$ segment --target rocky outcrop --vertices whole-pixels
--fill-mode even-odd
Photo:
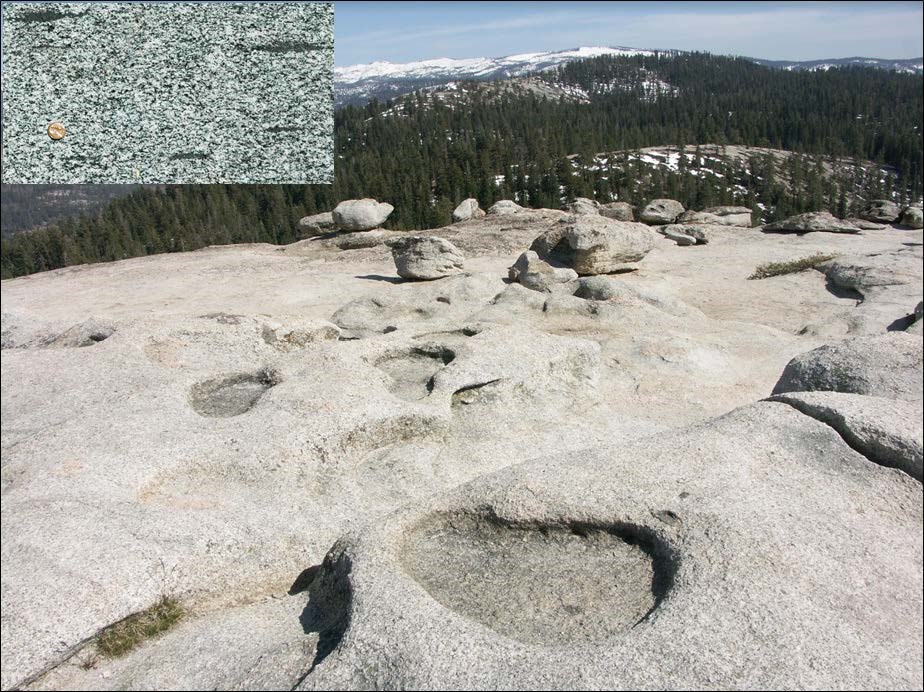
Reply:
[[[921,400],[924,377],[924,354],[921,337],[903,332],[889,332],[878,336],[858,337],[823,346],[797,356],[790,361],[773,389],[774,394],[810,391],[830,391],[911,400]]]
[[[654,225],[667,224],[674,223],[677,219],[684,211],[683,205],[678,201],[667,199],[655,199],[648,203],[639,215],[639,220],[647,224]]]
[[[696,239],[683,232],[683,226],[678,227],[674,226],[672,227],[664,227],[658,230],[660,233],[669,239],[674,240],[678,246],[688,246],[696,244]]]
[[[325,234],[335,231],[337,228],[333,218],[333,212],[326,212],[304,217],[299,221],[297,230],[299,238],[307,238]]]
[[[771,400],[788,403],[800,411],[834,428],[850,445],[872,461],[881,465],[900,469],[919,481],[924,480],[922,472],[922,450],[924,446],[921,423],[924,411],[921,400],[913,401],[835,392],[795,392],[773,396]]]
[[[917,685],[921,666],[893,653],[893,642],[879,633],[897,630],[912,638],[915,653],[920,639],[921,483],[873,463],[853,449],[832,427],[781,402],[759,402],[679,432],[537,459],[409,506],[342,538],[326,556],[312,599],[336,604],[342,627],[329,654],[304,681],[301,689],[410,688],[590,689],[792,687],[901,687]],[[719,620],[704,625],[704,609],[710,612],[721,603]],[[832,634],[831,621],[850,629],[845,637]],[[806,640],[814,642],[811,655],[802,655]],[[863,607],[856,606],[859,583]]]
[[[487,210],[487,214],[492,215],[512,215],[524,211],[525,208],[510,200],[500,200],[494,204]]]
[[[478,200],[473,198],[468,198],[459,204],[452,213],[452,218],[454,223],[470,220],[471,219],[483,217],[486,213],[479,206]]]
[[[709,234],[707,229],[700,225],[685,223],[663,225],[657,229],[659,233],[670,239],[674,240],[679,246],[687,246],[697,244],[707,244],[709,241]]]
[[[358,200],[349,200],[339,203],[332,213],[333,221],[337,228],[344,231],[366,231],[380,227],[392,212],[394,208],[391,204],[378,202],[374,199],[365,198]]]
[[[460,273],[462,269],[464,258],[460,250],[449,241],[435,236],[411,236],[392,239],[386,243],[391,249],[398,275],[403,278],[428,280],[441,278]]]
[[[707,208],[702,211],[695,211],[691,210],[685,211],[677,217],[676,223],[710,224],[727,226],[746,227],[751,227],[751,210],[746,207],[725,206]]]
[[[290,320],[282,321],[274,319],[266,321],[262,328],[262,337],[265,342],[280,351],[287,352],[301,349],[310,344],[326,341],[336,341],[340,335],[341,331],[336,325],[326,321],[298,320]]]
[[[914,229],[920,229],[924,228],[924,213],[920,206],[911,206],[903,210],[900,221],[901,225],[907,228]]]
[[[642,260],[652,247],[652,234],[646,227],[640,224],[615,221],[604,217],[584,215],[564,220],[534,240],[530,248],[541,258],[555,265],[570,267],[580,275],[594,275],[634,269],[634,264]]]
[[[912,313],[907,320],[911,323],[906,327],[905,331],[911,334],[924,335],[924,302],[919,302]]]
[[[508,278],[512,281],[517,281],[522,285],[532,290],[546,293],[551,292],[576,279],[578,275],[573,269],[566,267],[555,267],[540,259],[537,253],[531,250],[521,254],[515,263],[508,269]]]
[[[799,214],[780,221],[764,225],[763,230],[770,232],[791,232],[800,233],[819,232],[842,233],[858,234],[861,230],[854,225],[838,219],[826,211],[818,211]]]
[[[600,204],[594,200],[586,198],[578,197],[574,201],[567,205],[566,210],[573,214],[586,215],[600,215]]]
[[[2,595],[3,689],[755,688],[886,689],[918,687],[921,679],[922,511],[920,469],[920,364],[905,352],[922,338],[903,331],[921,301],[921,232],[877,231],[858,236],[782,237],[704,224],[711,243],[677,251],[648,227],[629,223],[658,241],[636,272],[585,276],[556,284],[541,269],[508,284],[506,269],[537,237],[566,225],[620,224],[597,215],[571,217],[556,209],[477,219],[418,234],[439,236],[463,251],[466,271],[435,281],[400,281],[386,241],[410,235],[381,229],[306,240],[283,248],[255,243],[82,266],[2,282]],[[155,604],[164,594],[181,599],[191,616],[118,660],[100,657],[94,648],[99,631]],[[763,402],[790,360],[824,341],[801,328],[816,319],[833,341],[861,325],[878,335],[831,345],[820,370],[802,369],[809,385],[868,392],[789,391]],[[755,267],[823,252],[838,258],[813,270],[761,282],[744,280]]]
[[[882,230],[886,228],[886,225],[856,217],[848,217],[843,220],[845,224],[851,225],[861,230]]]
[[[612,202],[601,205],[599,209],[600,215],[609,218],[620,221],[626,221],[630,222],[634,221],[634,211],[631,204],[624,202]]]
[[[898,220],[901,214],[901,207],[897,204],[889,200],[881,199],[870,202],[867,206],[863,208],[859,215],[861,219],[872,222],[887,224],[893,223]]]

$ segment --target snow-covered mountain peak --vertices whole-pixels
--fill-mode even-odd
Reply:
[[[463,78],[467,77],[478,78],[516,76],[537,70],[547,69],[572,60],[608,55],[652,55],[655,51],[618,47],[581,47],[573,49],[519,54],[496,58],[467,58],[463,59],[441,58],[405,63],[395,63],[384,61],[334,68],[335,83],[346,85],[355,84],[364,80],[378,78],[405,79],[437,79],[443,77]]]

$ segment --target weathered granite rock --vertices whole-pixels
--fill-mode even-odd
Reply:
[[[2,282],[2,357],[2,687],[31,689],[230,689],[315,687],[612,688],[622,687],[913,688],[920,684],[922,560],[920,484],[903,472],[874,463],[831,426],[781,402],[762,402],[791,358],[823,341],[799,330],[812,319],[839,335],[869,306],[903,321],[922,299],[906,302],[921,274],[919,231],[785,237],[709,227],[714,241],[688,252],[657,243],[638,272],[580,278],[549,294],[505,282],[507,267],[532,241],[566,216],[560,210],[528,210],[511,217],[486,217],[432,231],[463,250],[466,272],[436,281],[399,281],[387,246],[340,251],[331,236],[282,247],[257,243],[75,267]],[[92,638],[102,628],[152,604],[164,593],[182,598],[191,616],[121,659],[96,658]],[[744,280],[756,265],[824,252],[846,258],[856,252],[862,297],[813,270],[761,283]],[[286,351],[263,338],[268,321],[287,329],[332,318],[342,334]],[[49,348],[35,337],[61,334],[94,316],[117,331],[89,348]],[[351,572],[333,583],[319,564],[340,537]],[[444,504],[444,491],[464,487],[460,504]],[[884,414],[881,439],[901,439]],[[890,264],[901,285],[875,280]],[[397,510],[415,513],[405,528],[394,524]]]
[[[860,213],[860,218],[867,221],[888,224],[892,223],[898,220],[901,215],[902,209],[894,202],[890,200],[881,199],[870,202]]]
[[[871,221],[855,217],[849,217],[844,219],[844,223],[852,225],[861,230],[882,230],[886,228],[884,224]]]
[[[707,244],[709,241],[709,234],[708,229],[700,225],[689,223],[678,223],[661,226],[657,229],[659,233],[671,239],[676,241],[678,245],[685,246],[696,244]]]
[[[548,231],[534,240],[530,248],[543,259],[555,265],[572,267],[579,275],[601,274],[630,269],[652,249],[652,234],[646,227],[640,224],[616,221],[600,216],[583,215],[565,219]]]
[[[854,334],[876,334],[888,330],[903,329],[908,315],[912,314],[924,290],[921,272],[922,259],[920,247],[904,247],[897,251],[841,255],[815,267],[825,274],[829,289],[836,294],[846,297],[855,297],[860,301],[848,317],[849,333]]]
[[[460,222],[470,220],[470,219],[483,217],[486,213],[479,206],[477,199],[472,198],[468,198],[458,205],[453,212],[452,216],[453,222]]]
[[[600,204],[594,200],[582,197],[578,197],[572,202],[567,205],[566,210],[573,214],[579,214],[600,215]]]
[[[342,331],[335,325],[329,322],[317,320],[285,320],[273,319],[263,323],[262,334],[264,341],[278,350],[285,352],[297,350],[303,348],[309,344],[325,341],[336,341]]]
[[[361,231],[345,233],[341,233],[328,241],[332,245],[341,250],[351,250],[375,247],[386,245],[390,239],[402,237],[403,233],[382,229],[376,229],[368,231]]]
[[[335,231],[337,227],[334,221],[332,211],[303,217],[298,223],[298,237],[303,238],[312,237],[329,233]]]
[[[77,348],[93,346],[110,338],[116,331],[115,325],[108,320],[92,317],[76,324],[63,324],[25,318],[15,313],[3,312],[2,349],[27,348]]]
[[[391,514],[343,537],[328,554],[312,587],[311,599],[327,610],[331,645],[300,689],[497,689],[589,689],[789,687],[904,687],[917,685],[920,678],[922,485],[904,474],[873,463],[849,446],[833,428],[782,403],[761,401],[686,430],[619,445],[586,449],[579,455],[552,455],[519,465]],[[888,631],[910,639],[903,656],[896,653]]]
[[[511,200],[500,200],[494,204],[487,210],[487,214],[492,215],[509,215],[518,213],[524,211],[524,207]]]
[[[924,334],[924,308],[924,302],[919,302],[914,311],[912,323],[907,327],[905,331],[914,334],[920,335]]]
[[[739,206],[717,206],[705,208],[703,211],[719,218],[718,224],[722,225],[749,227],[752,225],[752,210],[747,207]]]
[[[639,220],[650,225],[669,224],[674,222],[684,211],[683,205],[678,201],[667,199],[655,199],[648,203],[639,215]]]
[[[900,222],[902,226],[913,229],[919,229],[924,228],[924,213],[920,206],[910,206],[903,211],[902,213]]]
[[[921,337],[897,331],[874,336],[857,337],[819,347],[795,357],[790,361],[773,389],[774,394],[809,391],[833,391],[915,401],[924,398],[924,351]]]
[[[780,221],[764,225],[763,230],[770,232],[792,232],[799,233],[820,232],[843,233],[859,233],[860,229],[854,225],[836,218],[829,212],[823,211],[799,214]]]
[[[380,227],[395,208],[392,205],[384,202],[380,203],[373,199],[366,198],[358,200],[349,200],[339,203],[332,213],[334,223],[338,229],[345,231],[365,231]]]
[[[675,241],[678,246],[690,246],[696,244],[696,238],[686,234],[682,231],[683,227],[678,228],[674,227],[670,228],[666,227],[659,228],[659,232],[666,237]]]
[[[612,202],[601,205],[599,209],[600,215],[619,221],[634,221],[634,211],[631,204],[624,202]]]
[[[540,259],[536,252],[530,250],[521,254],[515,263],[508,269],[508,276],[510,280],[515,281],[532,290],[542,292],[551,292],[562,285],[577,279],[578,275],[573,269],[565,267],[555,267]]]
[[[924,442],[921,423],[924,412],[921,400],[910,401],[836,392],[795,392],[773,396],[771,400],[790,404],[800,411],[834,428],[850,445],[872,461],[881,465],[900,469],[922,482],[922,449]]]
[[[712,207],[702,211],[686,210],[676,218],[676,223],[710,224],[728,226],[751,227],[751,210],[745,207],[722,206],[720,207]]]
[[[341,328],[344,338],[365,338],[405,330],[437,331],[454,323],[464,322],[476,305],[485,305],[498,293],[498,281],[482,275],[457,274],[438,281],[426,282],[409,282],[401,284],[398,291],[386,293],[382,291],[356,298],[340,306],[330,318],[331,322]]]
[[[386,243],[391,249],[398,275],[408,279],[436,279],[460,273],[465,259],[460,250],[447,240],[434,236],[409,236],[390,240]]]

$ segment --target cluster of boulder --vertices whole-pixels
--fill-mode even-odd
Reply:
[[[779,221],[764,225],[763,230],[770,232],[792,232],[797,233],[824,232],[857,234],[864,230],[877,230],[893,224],[910,229],[921,229],[924,224],[921,204],[919,203],[904,208],[889,200],[875,200],[863,210],[858,218],[839,219],[827,211],[806,212]]]
[[[509,278],[533,290],[548,292],[557,286],[574,287],[576,278],[633,270],[651,249],[653,243],[649,226],[681,247],[709,243],[709,226],[752,227],[752,210],[742,206],[715,206],[698,211],[685,209],[680,202],[670,199],[654,199],[638,211],[638,224],[632,206],[625,202],[600,203],[592,199],[579,197],[566,206],[567,216],[553,228],[539,236],[509,270]],[[398,275],[405,279],[430,280],[461,273],[464,261],[463,253],[448,240],[435,236],[417,236],[365,239],[373,229],[379,229],[394,209],[392,205],[372,199],[343,201],[331,212],[304,217],[298,224],[302,235],[308,237],[342,231],[361,242],[340,248],[365,247],[383,242],[391,249]],[[859,218],[842,220],[825,211],[803,213],[763,226],[763,231],[806,233],[811,232],[856,233],[896,222],[908,228],[921,228],[921,203],[903,208],[890,200],[876,200],[863,210]],[[529,210],[511,200],[500,200],[484,211],[476,198],[467,198],[456,207],[452,215],[454,224],[486,217],[517,215]]]
[[[533,241],[528,251],[524,252],[508,270],[508,278],[531,290],[546,293],[567,293],[580,296],[589,277],[633,270],[653,247],[653,237],[650,230],[643,224],[615,220],[596,214],[576,214],[565,218]]]
[[[860,214],[861,220],[882,224],[890,224],[897,223],[908,228],[917,229],[924,227],[924,214],[922,214],[922,206],[920,202],[913,205],[903,207],[890,200],[873,200]]]

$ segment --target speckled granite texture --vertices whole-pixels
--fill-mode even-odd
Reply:
[[[333,178],[333,3],[3,3],[3,183],[331,183]],[[52,121],[63,123],[68,134],[56,142],[46,132]]]

